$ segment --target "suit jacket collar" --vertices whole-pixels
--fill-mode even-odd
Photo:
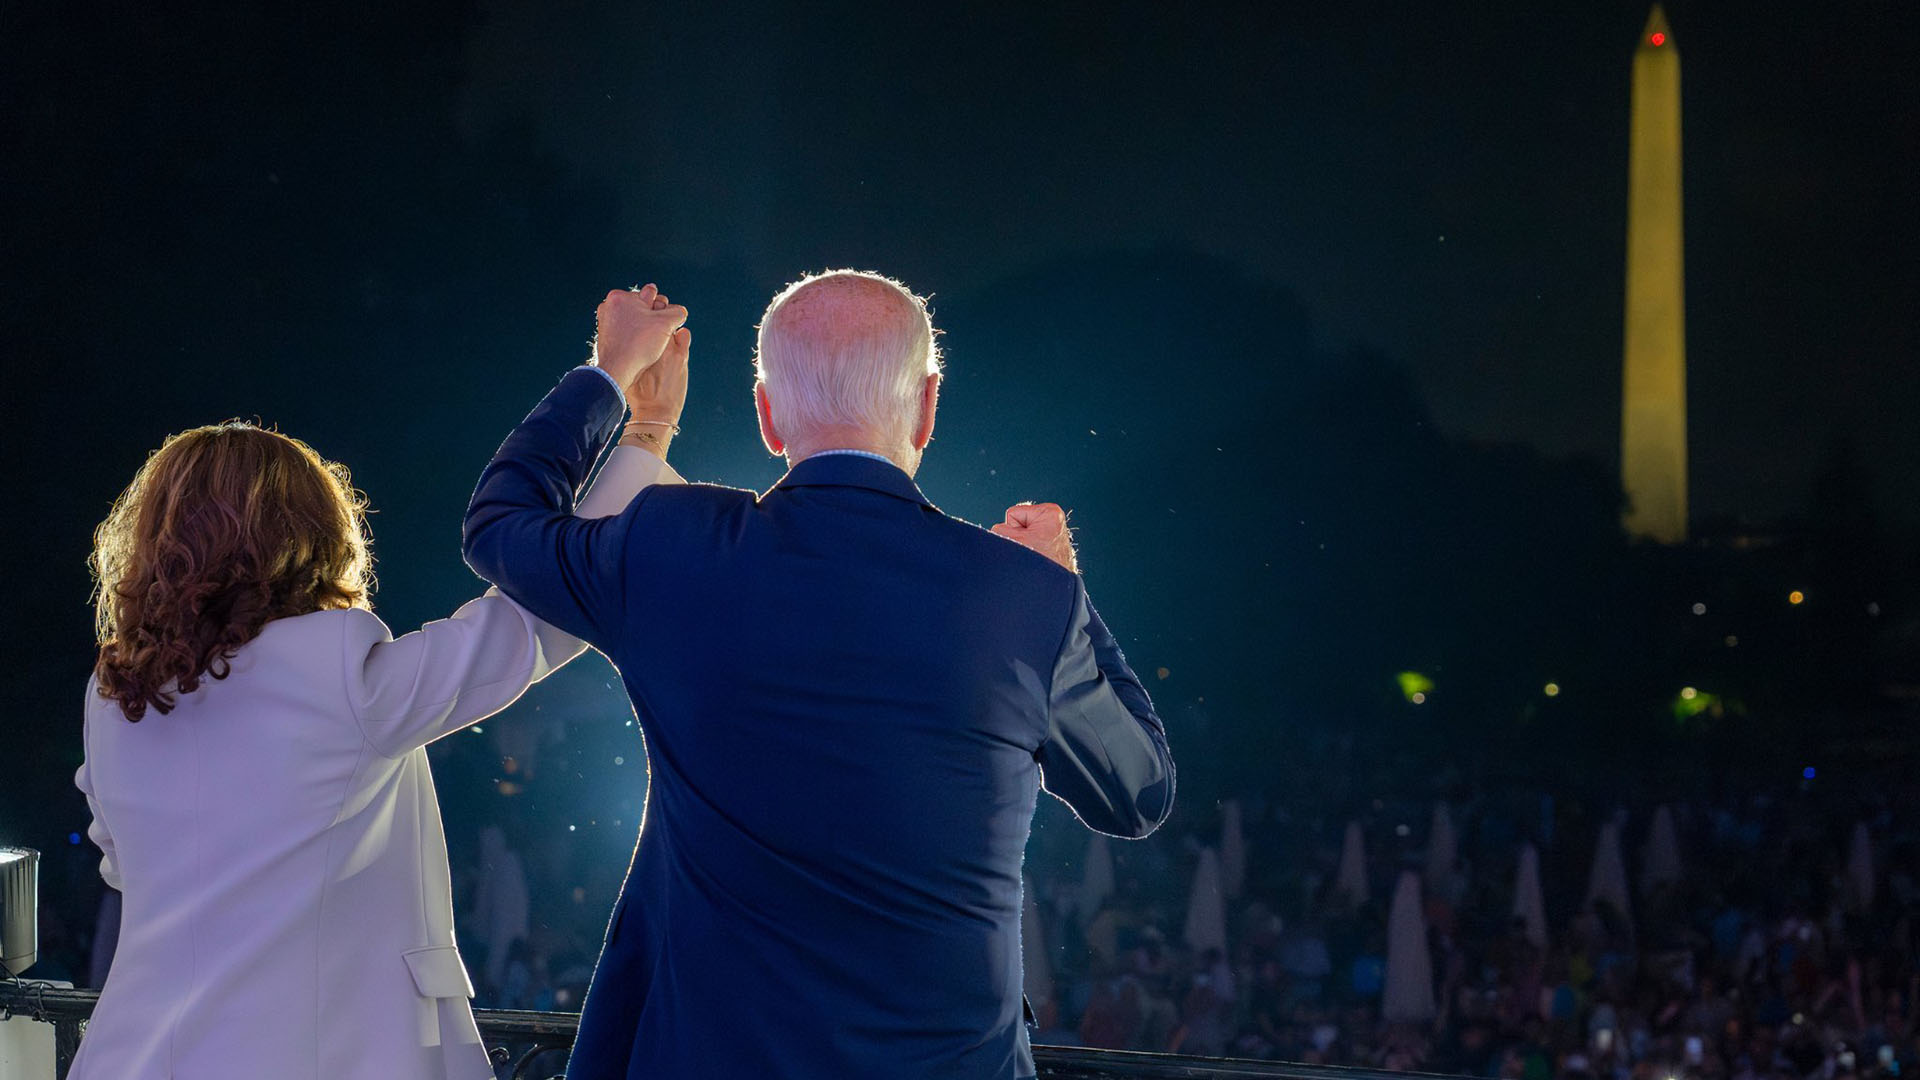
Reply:
[[[907,474],[893,463],[851,454],[829,454],[810,457],[792,466],[786,475],[767,494],[786,488],[811,487],[857,487],[875,491],[937,510]]]

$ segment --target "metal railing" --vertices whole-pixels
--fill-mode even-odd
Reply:
[[[1350,1067],[1212,1058],[1041,1045],[1032,1047],[1040,1080],[1255,1080],[1260,1077],[1293,1080],[1422,1080],[1435,1074],[1393,1073]],[[483,1039],[497,1065],[512,1064],[512,1080],[555,1080],[563,1075],[565,1051],[571,1048],[580,1018],[578,1013],[477,1009],[473,1011]],[[98,991],[59,988],[29,981],[0,981],[0,1020],[15,1014],[51,1023],[55,1028],[59,1074],[64,1077],[98,999]]]

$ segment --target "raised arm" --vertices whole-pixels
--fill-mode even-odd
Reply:
[[[530,686],[580,654],[586,642],[543,621],[493,588],[460,608],[453,616],[396,638],[370,613],[347,619],[343,627],[350,697],[364,736],[383,753],[395,757],[480,720],[506,707]],[[616,447],[578,507],[583,518],[618,513],[651,485],[683,482],[663,460],[644,449]]]
[[[667,303],[650,284],[639,292],[611,292],[600,308],[596,360],[598,372],[585,367],[569,373],[506,439],[479,480],[466,517],[463,550],[470,567],[541,618],[588,642],[606,642],[623,620],[626,599],[624,554],[633,511],[589,522],[572,517],[572,497],[594,459],[620,424],[622,391],[635,385],[650,368],[678,366],[680,401],[685,399],[684,367],[689,343],[683,308]],[[648,418],[635,415],[635,444],[662,451],[678,414],[676,404],[673,416],[647,429]]]
[[[1036,753],[1046,790],[1068,804],[1088,827],[1116,836],[1139,839],[1151,833],[1166,819],[1173,805],[1175,774],[1163,724],[1117,643],[1090,602],[1081,581],[1064,511],[1050,503],[1010,507],[1005,521],[991,530],[1050,558],[1074,574],[1072,609],[1056,660],[1049,695],[1047,737]]]

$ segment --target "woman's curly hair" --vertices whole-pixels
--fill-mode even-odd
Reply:
[[[96,530],[92,555],[99,653],[95,669],[100,695],[117,701],[129,721],[138,722],[151,706],[164,715],[173,709],[176,695],[194,692],[207,675],[219,680],[229,675],[231,658],[271,620],[326,609],[365,607],[373,587],[364,495],[352,489],[347,471],[296,439],[243,422],[233,421],[179,432],[149,457]]]

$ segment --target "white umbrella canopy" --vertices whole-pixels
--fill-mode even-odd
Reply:
[[[1114,867],[1107,837],[1097,832],[1092,835],[1083,867],[1083,874],[1078,901],[1080,915],[1083,922],[1092,920],[1115,889]]]
[[[1347,824],[1333,890],[1334,897],[1343,897],[1348,905],[1357,907],[1368,902],[1369,894],[1363,831],[1359,820],[1351,820]]]
[[[1856,910],[1862,910],[1872,906],[1876,893],[1876,875],[1869,831],[1866,822],[1857,822],[1852,834],[1847,865],[1847,879],[1848,903]]]
[[[1631,911],[1625,867],[1621,851],[1620,836],[1621,826],[1617,819],[1606,822],[1600,827],[1586,896],[1582,909],[1592,910],[1598,900],[1606,900],[1631,924]]]
[[[1651,895],[1659,887],[1676,883],[1681,879],[1683,872],[1682,862],[1672,813],[1669,807],[1663,804],[1657,808],[1653,817],[1647,844],[1642,872],[1641,891],[1643,896]]]
[[[1443,799],[1435,804],[1425,855],[1424,870],[1424,887],[1428,895],[1450,899],[1453,895],[1453,877],[1457,854],[1457,839],[1449,805]]]
[[[501,986],[505,979],[509,952],[514,941],[530,939],[530,898],[527,872],[522,857],[510,847],[501,828],[489,825],[481,830],[480,839],[482,874],[475,893],[473,917],[470,922],[480,940],[487,942],[485,977],[495,987]]]
[[[1221,859],[1213,848],[1201,848],[1190,893],[1183,939],[1196,955],[1203,954],[1209,949],[1218,949],[1224,954],[1226,950],[1226,919],[1222,880]]]
[[[1247,861],[1241,805],[1237,800],[1229,800],[1222,804],[1222,832],[1220,858],[1224,893],[1229,898],[1238,898],[1244,891]]]
[[[1391,1022],[1430,1021],[1436,1012],[1431,965],[1419,875],[1409,869],[1401,873],[1395,891],[1388,924],[1388,948],[1381,1011],[1382,1018]]]
[[[1031,882],[1023,881],[1023,906],[1021,928],[1021,939],[1024,992],[1037,1011],[1052,1000],[1054,986],[1044,932]]]
[[[1540,873],[1540,855],[1534,844],[1528,843],[1521,848],[1514,890],[1514,917],[1523,923],[1527,940],[1543,951],[1547,948],[1547,927]]]

